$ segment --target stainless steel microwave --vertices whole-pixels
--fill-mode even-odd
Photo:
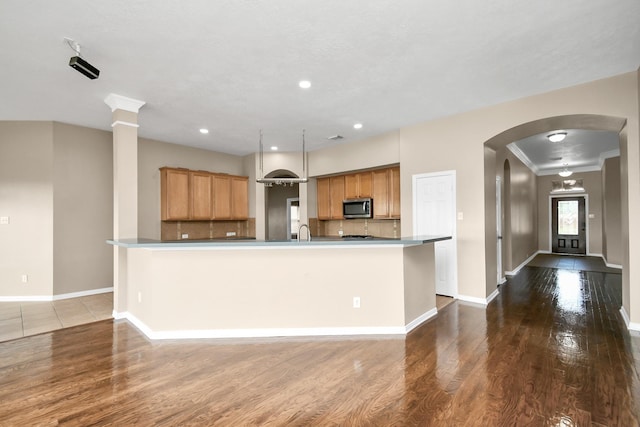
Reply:
[[[349,199],[343,200],[343,216],[345,219],[364,218],[373,218],[373,202],[371,198],[359,198],[357,199]]]

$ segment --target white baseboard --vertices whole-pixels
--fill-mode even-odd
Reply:
[[[534,258],[539,254],[544,253],[550,253],[546,251],[539,251],[541,250],[537,251],[532,255],[524,261],[517,267],[514,270],[510,271],[505,271],[505,275],[510,276],[514,276]]]
[[[49,302],[54,301],[74,298],[99,294],[113,292],[113,287],[109,287],[107,288],[102,288],[70,293],[54,295],[28,296],[0,296],[0,302]]]
[[[507,282],[506,276],[503,276],[498,282],[499,285],[501,285],[505,283],[506,283],[506,280]]]
[[[627,327],[628,331],[640,332],[640,323],[631,322],[629,317],[623,305],[620,309],[620,312]]]
[[[405,333],[408,333],[423,323],[436,315],[437,315],[437,308],[434,308],[424,313],[415,319],[405,326]]]
[[[114,319],[126,319],[151,340],[174,339],[194,339],[217,338],[255,338],[288,337],[335,336],[374,335],[404,335],[438,313],[435,308],[425,313],[404,327],[348,327],[326,328],[272,328],[238,329],[188,330],[162,331],[154,331],[138,318],[129,312],[113,313]]]
[[[499,291],[500,290],[496,289],[486,298],[481,298],[463,295],[458,295],[458,299],[461,301],[467,302],[475,304],[478,304],[486,307],[489,303],[499,295]]]
[[[53,298],[54,301],[59,300],[74,298],[93,295],[101,294],[106,293],[113,292],[113,287],[105,287],[107,288],[102,288],[70,293],[54,295]]]

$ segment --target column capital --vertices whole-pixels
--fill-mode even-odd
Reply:
[[[105,98],[104,102],[111,108],[112,112],[116,110],[123,110],[135,113],[137,114],[142,106],[146,104],[144,103],[146,102],[138,100],[115,94],[111,93]]]

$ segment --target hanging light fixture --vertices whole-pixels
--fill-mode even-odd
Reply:
[[[566,137],[567,136],[567,132],[561,131],[559,132],[555,132],[548,135],[547,134],[547,139],[548,137],[549,141],[555,143],[563,141]]]
[[[565,164],[563,170],[559,172],[559,176],[566,178],[572,175],[573,172],[569,170],[568,169],[567,164]]]
[[[260,169],[260,178],[256,179],[256,182],[265,184],[265,186],[270,187],[274,185],[285,185],[289,184],[291,186],[296,183],[308,183],[307,172],[307,161],[305,137],[305,129],[302,133],[302,168],[303,178],[287,178],[283,177],[273,178],[268,178],[264,176],[264,151],[262,139],[262,130],[260,130],[259,139]]]

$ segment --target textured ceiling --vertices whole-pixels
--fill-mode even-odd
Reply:
[[[393,0],[348,1],[340,0],[206,0],[172,1],[1,0],[0,5],[0,120],[52,120],[110,130],[111,113],[103,101],[110,92],[145,101],[139,117],[140,136],[235,154],[256,152],[259,130],[263,128],[265,145],[278,145],[284,150],[299,150],[302,128],[306,130],[309,149],[357,140],[419,122],[635,70],[640,66],[640,0],[497,1]],[[66,65],[73,52],[62,39],[69,36],[81,44],[84,58],[101,70],[100,79],[91,81]],[[303,91],[296,84],[303,79],[311,80],[312,88]],[[345,136],[341,142],[327,141],[327,137],[338,134]],[[198,133],[200,126],[210,128],[208,136]],[[352,128],[357,121],[365,125],[360,131]]]

